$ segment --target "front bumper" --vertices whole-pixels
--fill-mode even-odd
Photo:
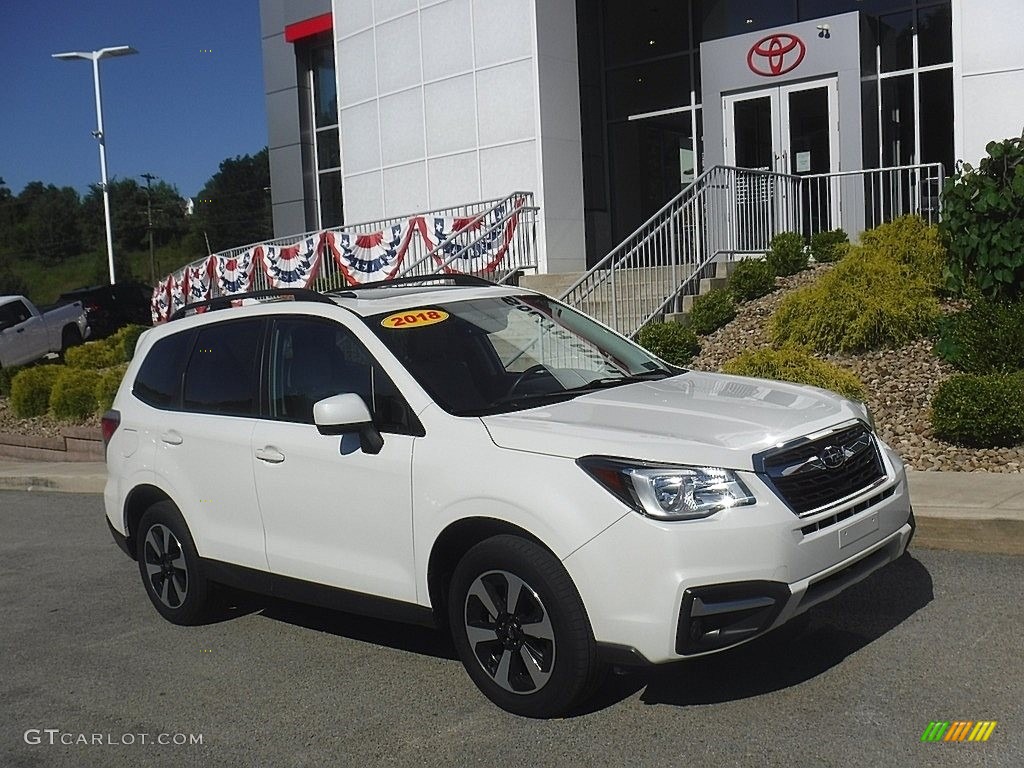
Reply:
[[[563,561],[581,593],[598,644],[630,648],[650,662],[660,663],[722,650],[756,637],[835,595],[903,554],[914,530],[904,469],[897,456],[885,448],[888,482],[819,515],[801,518],[793,514],[754,474],[742,477],[760,501],[755,505],[727,510],[705,520],[670,523],[655,521],[631,512]]]

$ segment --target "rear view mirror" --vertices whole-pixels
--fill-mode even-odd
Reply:
[[[326,398],[315,403],[313,409],[314,423],[322,435],[343,435],[349,433],[358,433],[360,438],[360,447],[366,454],[378,454],[383,446],[383,439],[379,431],[373,423],[368,407],[360,395],[353,393],[346,393]]]

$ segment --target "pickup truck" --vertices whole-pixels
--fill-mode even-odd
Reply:
[[[0,367],[8,367],[30,363],[54,352],[61,353],[69,347],[82,343],[90,333],[83,304],[78,302],[41,310],[24,296],[0,296]]]

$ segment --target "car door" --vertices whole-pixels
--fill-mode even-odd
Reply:
[[[3,348],[3,359],[0,364],[7,366],[20,365],[37,359],[48,351],[45,345],[45,327],[41,318],[33,314],[22,300],[17,299],[0,307],[0,344]],[[44,338],[39,341],[40,329]]]
[[[181,387],[180,401],[174,410],[149,421],[156,450],[155,468],[186,519],[201,557],[266,571],[267,566],[262,525],[253,477],[251,441],[259,399],[257,381],[265,319],[249,318],[199,326],[191,343]]]
[[[412,603],[415,599],[412,534],[411,459],[418,423],[394,386],[350,329],[336,322],[302,315],[282,315],[273,320],[268,343],[268,411],[255,427],[252,441],[256,483],[265,531],[268,563],[272,573]],[[313,404],[322,398],[352,391],[364,397],[385,440],[381,452],[371,455],[361,451],[357,434],[322,436],[312,421]]]

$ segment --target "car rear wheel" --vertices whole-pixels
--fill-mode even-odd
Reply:
[[[449,620],[455,646],[471,678],[488,698],[506,711],[529,717],[554,717],[568,713],[590,693],[601,669],[589,621],[575,586],[557,558],[536,543],[517,536],[503,535],[484,540],[468,551],[455,569],[449,595]]]
[[[137,560],[146,592],[157,611],[170,622],[182,625],[199,623],[205,616],[209,605],[209,584],[202,573],[197,552],[187,527],[177,508],[169,501],[154,504],[142,517],[136,537]]]
[[[81,333],[77,326],[66,326],[62,332],[62,354],[69,348],[82,344],[83,341]]]

